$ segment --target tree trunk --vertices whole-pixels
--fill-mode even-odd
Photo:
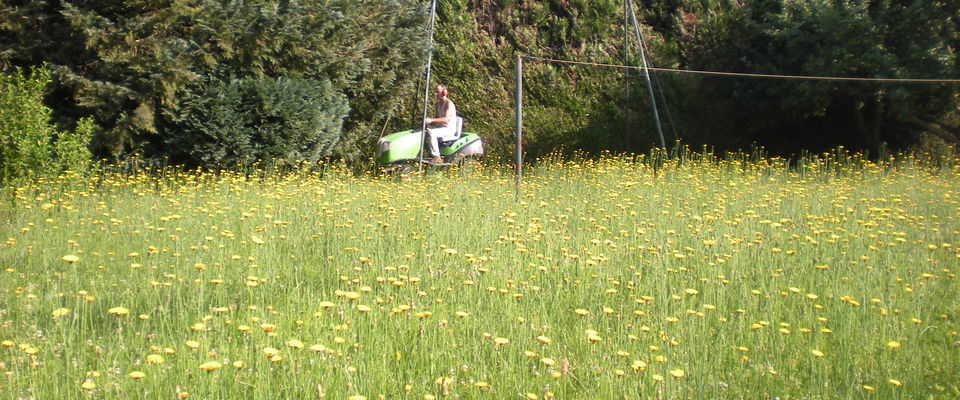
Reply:
[[[866,103],[854,103],[854,113],[858,130],[865,146],[871,151],[878,153],[880,149],[880,136],[883,112],[882,102],[877,100],[874,104]],[[870,113],[871,110],[873,113],[873,126],[868,126],[864,113]]]
[[[879,99],[877,100],[874,118],[874,125],[872,130],[872,134],[868,142],[870,146],[870,150],[875,154],[879,154],[882,142],[881,139],[881,127],[883,122],[884,108],[884,103],[883,98],[885,97],[881,94]]]

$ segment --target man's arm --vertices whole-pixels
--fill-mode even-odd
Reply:
[[[431,124],[435,123],[444,124],[451,120],[452,118],[456,116],[456,109],[455,104],[450,100],[446,100],[449,102],[444,116],[436,118],[427,118],[426,121],[427,124]]]

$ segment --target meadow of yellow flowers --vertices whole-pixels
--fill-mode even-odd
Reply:
[[[528,171],[518,191],[507,167],[481,166],[471,170],[404,176],[354,175],[335,168],[287,174],[171,171],[103,173],[93,177],[67,176],[8,189],[0,211],[0,397],[32,399],[94,398],[551,399],[734,398],[960,398],[960,286],[960,167],[956,159],[929,164],[908,157],[882,162],[844,162],[826,153],[798,165],[775,159],[751,160],[702,156],[653,164],[644,159],[606,156],[596,160],[552,161]]]

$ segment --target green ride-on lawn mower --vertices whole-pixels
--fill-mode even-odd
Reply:
[[[458,115],[454,123],[457,129],[452,137],[440,141],[439,148],[443,163],[438,164],[429,162],[423,155],[429,156],[422,141],[427,139],[420,129],[400,131],[386,135],[379,139],[376,146],[376,162],[386,171],[393,171],[406,172],[417,168],[419,164],[442,167],[461,164],[468,159],[477,158],[483,155],[483,146],[482,139],[475,133],[463,132],[463,118]]]

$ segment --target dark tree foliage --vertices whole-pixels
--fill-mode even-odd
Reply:
[[[915,78],[957,77],[957,49],[950,44],[957,39],[958,2],[940,1],[765,0],[751,2],[723,13],[705,11],[687,20],[693,32],[682,43],[683,64],[693,69],[813,76]],[[701,95],[699,99],[685,102],[687,113],[699,113],[701,119],[695,122],[700,141],[738,147],[758,143],[784,155],[805,149],[817,151],[840,145],[876,153],[884,143],[899,149],[917,144],[923,134],[932,132],[955,144],[957,136],[945,130],[950,112],[957,109],[958,86],[954,85],[709,77],[697,79],[691,88]]]
[[[47,99],[62,117],[93,116],[99,128],[96,143],[101,155],[120,155],[149,146],[156,149],[171,132],[162,131],[164,115],[177,115],[187,89],[199,81],[288,76],[330,82],[333,89],[347,95],[352,108],[339,149],[340,156],[355,157],[360,153],[357,143],[374,141],[374,130],[397,108],[402,96],[409,94],[427,48],[424,5],[418,0],[132,0],[119,1],[79,0],[71,1],[20,1],[0,8],[0,55],[8,66],[37,64],[47,60],[55,71],[58,84]]]
[[[655,66],[703,70],[824,76],[957,78],[960,74],[957,65],[959,3],[946,1],[878,0],[702,0],[633,0]],[[915,84],[710,77],[658,73],[657,100],[668,140],[676,131],[684,142],[734,149],[760,144],[781,155],[827,149],[839,145],[875,152],[885,144],[897,149],[921,146],[928,142],[957,143],[960,137],[957,84]],[[437,74],[455,85],[462,102],[461,112],[474,115],[474,125],[499,151],[512,151],[513,59],[514,53],[572,60],[623,64],[622,1],[530,1],[448,0],[439,2],[444,10],[437,59]],[[591,68],[525,63],[524,131],[526,149],[534,155],[562,146],[568,149],[637,151],[656,144],[645,83],[639,74]],[[640,65],[635,50],[630,50],[628,63]]]
[[[212,80],[208,85],[197,85],[182,96],[180,113],[165,119],[171,125],[162,127],[168,134],[164,136],[165,149],[158,152],[171,155],[175,163],[191,165],[220,165],[224,166],[249,165],[259,160],[270,160],[292,165],[302,162],[312,163],[329,154],[340,135],[343,120],[349,109],[345,96],[332,88],[330,83],[294,78],[264,78],[237,78],[229,81]]]

